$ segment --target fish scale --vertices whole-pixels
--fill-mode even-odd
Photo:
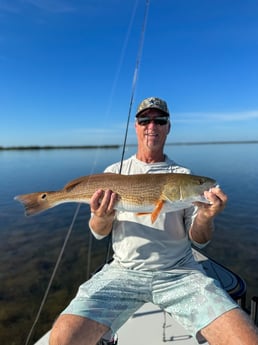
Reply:
[[[118,194],[125,204],[132,204],[141,206],[147,204],[154,204],[162,193],[162,189],[164,188],[164,184],[157,184],[157,176],[153,178],[154,174],[150,175],[149,174],[147,180],[145,174],[139,175],[124,175],[107,173],[105,174],[99,174],[86,176],[75,180],[69,183],[64,187],[64,191],[66,190],[73,194],[76,198],[81,191],[82,193],[82,198],[90,199],[92,195],[96,190],[101,189],[105,190],[109,189]],[[154,175],[161,175],[162,179],[165,182],[164,174],[156,174]],[[107,176],[110,178],[102,178]]]

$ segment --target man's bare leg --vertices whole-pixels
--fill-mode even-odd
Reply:
[[[99,340],[109,329],[108,327],[97,322],[83,317],[69,314],[65,314],[60,316],[59,317],[53,326],[50,336],[50,345],[95,345]]]
[[[251,320],[245,312],[240,309],[234,309],[227,312],[219,317],[206,327],[202,329],[201,333],[209,343],[211,345],[258,345],[258,333],[257,329],[253,324]]]

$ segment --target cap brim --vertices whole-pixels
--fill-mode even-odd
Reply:
[[[159,108],[155,107],[149,107],[144,109],[143,109],[136,114],[135,117],[137,117],[143,113],[145,111],[150,110],[152,109],[157,110],[161,113],[167,116],[168,117],[170,116],[169,113],[168,113],[164,111]]]

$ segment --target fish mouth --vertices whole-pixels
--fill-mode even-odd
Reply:
[[[209,189],[209,191],[213,188],[220,188],[219,184],[215,181],[213,182],[215,183],[212,183]]]
[[[201,201],[208,204],[212,204],[212,202],[208,199],[207,199],[205,195],[205,190],[200,196],[203,201]],[[216,181],[213,182],[215,183],[211,183],[209,187],[206,191],[210,192],[212,188],[216,188],[220,186],[216,183]]]

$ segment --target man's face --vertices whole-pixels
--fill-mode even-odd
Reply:
[[[168,121],[168,117],[158,110],[154,109],[148,109],[139,115],[139,116],[136,120],[135,126],[139,147],[144,147],[150,150],[155,151],[163,149],[167,135],[170,129],[170,122]]]

